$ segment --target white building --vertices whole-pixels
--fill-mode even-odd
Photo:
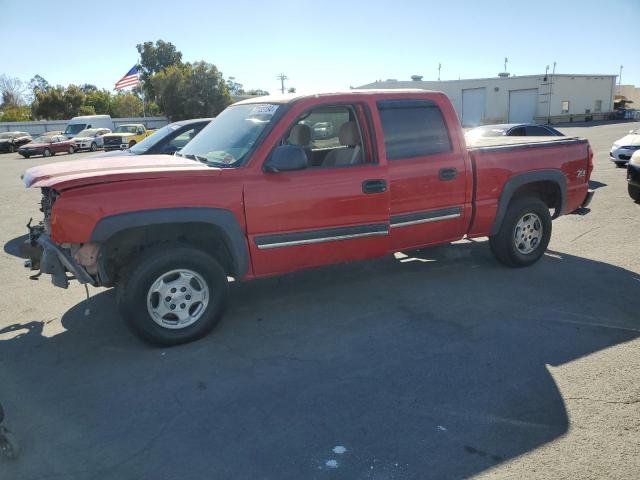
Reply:
[[[390,80],[374,82],[357,88],[419,88],[444,92],[451,100],[464,126],[471,126],[485,124],[532,122],[541,123],[550,123],[606,119],[614,109],[614,99],[616,75],[595,75],[569,74],[512,76],[502,75],[494,78],[435,81],[422,81],[420,76],[413,76],[414,80],[406,81]]]

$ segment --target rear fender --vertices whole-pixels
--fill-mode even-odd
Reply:
[[[562,214],[566,201],[567,190],[566,179],[562,172],[555,170],[537,170],[539,171],[527,172],[513,176],[506,181],[500,197],[495,220],[491,231],[491,235],[497,234],[500,228],[508,207],[514,195],[521,187],[538,182],[548,181],[557,185],[560,192],[560,204],[556,210],[554,218]]]

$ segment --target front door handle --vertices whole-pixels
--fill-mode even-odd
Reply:
[[[373,179],[371,180],[365,180],[362,184],[362,189],[363,193],[368,194],[382,193],[386,192],[387,188],[387,181],[380,179]]]
[[[439,170],[439,180],[444,181],[452,180],[456,178],[458,173],[456,168],[443,168]]]

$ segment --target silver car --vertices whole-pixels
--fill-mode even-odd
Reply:
[[[76,151],[85,150],[95,151],[104,148],[104,145],[102,136],[108,133],[111,133],[111,130],[107,128],[91,128],[80,131],[72,140],[76,143]]]

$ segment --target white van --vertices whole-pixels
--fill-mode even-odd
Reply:
[[[72,118],[67,125],[63,134],[68,138],[73,138],[80,132],[83,130],[93,128],[107,128],[113,131],[114,127],[113,121],[109,115],[91,115],[89,116],[80,116]]]

